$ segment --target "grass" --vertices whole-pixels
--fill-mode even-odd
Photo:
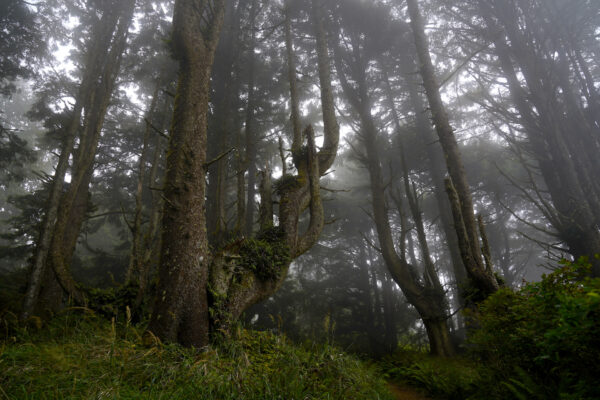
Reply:
[[[201,350],[183,348],[179,346],[158,344],[149,347],[142,344],[141,328],[107,321],[88,313],[77,315],[71,313],[60,317],[40,329],[33,328],[12,330],[0,344],[0,398],[17,399],[279,399],[392,399],[384,381],[376,375],[375,369],[331,346],[321,345],[295,346],[283,336],[267,333],[241,330],[236,340]]]
[[[385,377],[392,381],[420,388],[435,398],[450,400],[463,400],[469,398],[478,398],[477,393],[482,382],[482,366],[464,357],[446,358],[434,357],[424,352],[406,349],[400,349],[392,355],[385,357],[378,363]]]

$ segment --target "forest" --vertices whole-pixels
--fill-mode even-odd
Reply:
[[[1,0],[0,5],[0,399],[599,399],[598,364],[600,357],[600,1],[589,0]]]

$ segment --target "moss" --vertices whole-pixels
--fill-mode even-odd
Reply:
[[[260,232],[257,237],[245,240],[241,246],[239,255],[241,257],[239,265],[253,272],[259,279],[264,281],[277,279],[282,271],[291,261],[289,249],[284,239],[282,230],[278,227],[273,227]]]
[[[303,184],[303,179],[298,176],[289,174],[285,174],[273,184],[275,193],[281,196],[283,194],[290,191],[301,188]]]

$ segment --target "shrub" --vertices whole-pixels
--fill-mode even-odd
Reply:
[[[529,283],[515,293],[506,288],[489,297],[480,307],[477,317],[479,327],[473,331],[469,341],[472,345],[472,353],[490,368],[490,379],[502,384],[492,385],[498,397],[535,398],[585,399],[600,398],[600,390],[597,385],[597,364],[600,357],[600,279],[589,279],[590,264],[583,258],[574,263],[563,261],[563,267],[544,277],[541,282]]]

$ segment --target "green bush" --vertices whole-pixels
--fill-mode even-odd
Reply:
[[[472,354],[488,367],[490,382],[501,382],[501,384],[483,385],[493,390],[498,398],[583,399],[600,398],[600,390],[597,384],[597,366],[600,359],[600,279],[589,279],[590,264],[583,258],[574,263],[563,262],[563,267],[544,277],[541,282],[529,283],[516,292],[504,288],[490,297],[480,306],[477,316],[478,328],[473,330],[470,340]]]

